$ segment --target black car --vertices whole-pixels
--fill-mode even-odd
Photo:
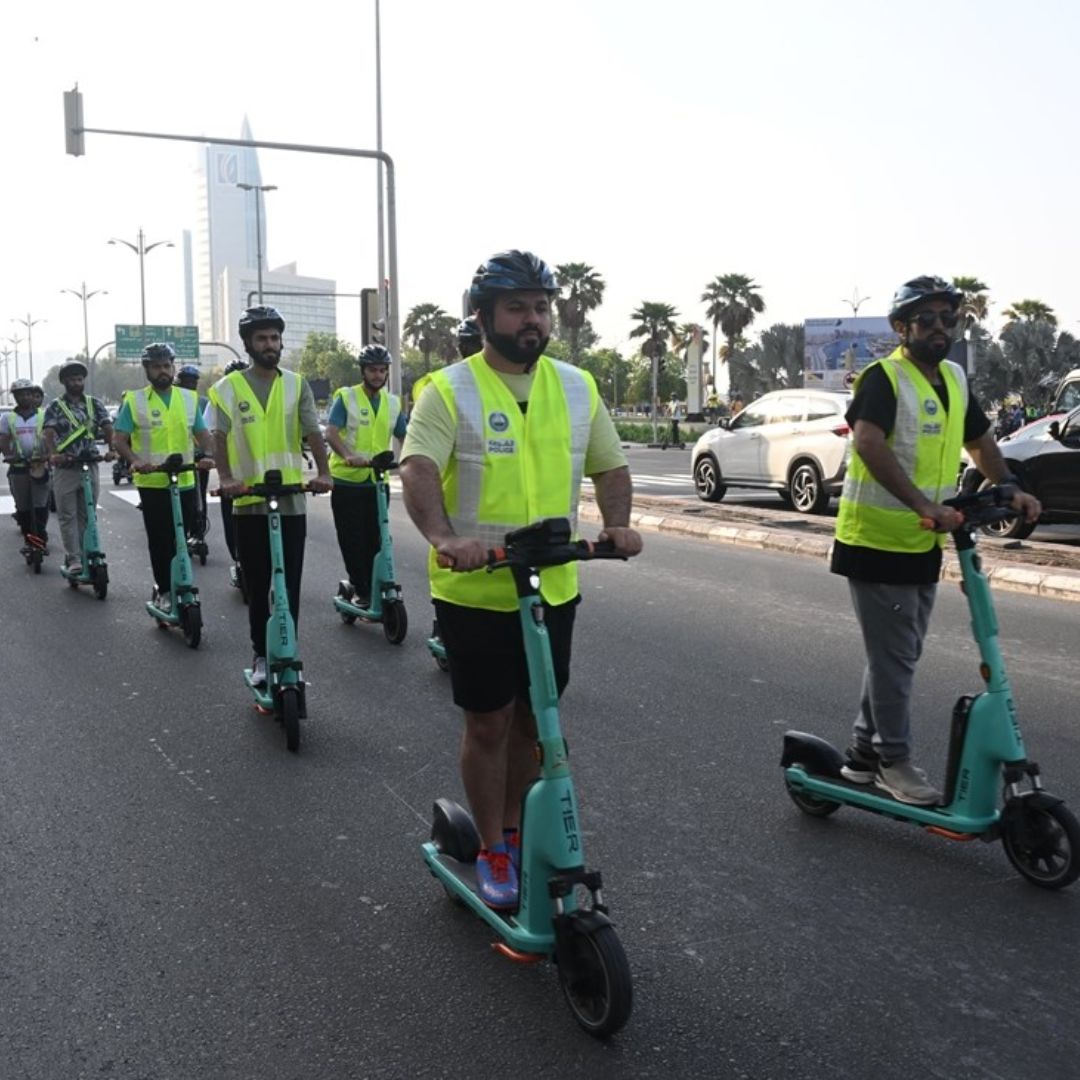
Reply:
[[[999,441],[998,445],[1011,472],[1015,474],[1024,490],[1033,494],[1040,500],[1043,510],[1038,525],[1065,524],[1080,524],[1080,406],[1066,414],[1046,417],[1031,423]],[[983,528],[988,534],[1008,539],[1024,539],[1036,528],[1018,517]],[[970,466],[962,476],[961,491],[970,492],[987,485],[987,481],[975,466]]]

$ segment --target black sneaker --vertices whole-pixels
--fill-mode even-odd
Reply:
[[[841,768],[841,776],[847,781],[858,784],[867,785],[874,783],[877,775],[880,762],[877,754],[873,750],[867,751],[853,745],[846,751],[844,763]]]

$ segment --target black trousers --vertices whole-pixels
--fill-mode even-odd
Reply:
[[[233,521],[233,499],[222,496],[220,500],[220,507],[224,539],[231,558],[234,562],[237,561],[237,554]]]
[[[154,581],[159,592],[167,592],[171,590],[170,577],[171,561],[176,552],[170,493],[167,488],[139,488],[144,527],[146,531]],[[196,495],[194,487],[180,491],[182,515],[186,534],[190,531],[197,512]]]
[[[266,628],[270,613],[269,595],[271,582],[271,563],[269,545],[269,515],[237,514],[232,517],[238,558],[242,568],[248,592],[249,629],[254,655],[266,656]],[[306,528],[306,514],[280,515],[285,572],[289,605],[294,624],[298,623]]]
[[[381,546],[378,518],[377,496],[375,484],[353,486],[335,485],[330,499],[339,546],[349,579],[360,596],[371,597],[373,561]]]

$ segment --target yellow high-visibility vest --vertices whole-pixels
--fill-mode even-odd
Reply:
[[[215,407],[230,417],[230,427],[227,439],[229,469],[233,477],[251,485],[262,482],[267,470],[280,470],[283,485],[301,484],[303,476],[302,436],[300,418],[301,377],[288,369],[279,369],[278,377],[274,379],[265,410],[241,370],[221,378],[211,389],[210,398]],[[254,496],[241,496],[234,500],[234,506],[254,505],[264,501]]]
[[[372,457],[391,448],[391,438],[401,410],[400,399],[381,388],[378,394],[379,406],[376,413],[362,385],[339,389],[334,396],[341,399],[347,412],[347,423],[341,434],[343,442],[354,453]],[[334,478],[353,483],[364,483],[372,478],[371,468],[349,466],[341,455],[331,449],[330,458],[330,472]]]
[[[892,384],[897,400],[896,420],[887,441],[907,476],[928,500],[938,503],[955,493],[969,394],[963,370],[953,362],[943,361],[939,368],[947,389],[949,405],[947,412],[930,383],[916,365],[899,348],[879,363]],[[841,498],[835,536],[846,545],[911,554],[925,553],[946,543],[947,536],[921,528],[919,516],[889,492],[874,476],[853,448]],[[855,382],[856,391],[867,372],[863,371]]]
[[[131,441],[132,450],[141,459],[160,466],[172,454],[180,454],[186,464],[193,461],[192,429],[195,421],[197,406],[197,395],[192,391],[173,386],[167,406],[152,385],[126,394],[133,422]],[[137,487],[159,489],[168,487],[168,476],[162,473],[144,474],[136,472],[133,479]],[[194,476],[190,471],[179,474],[179,488],[184,489],[194,487]]]
[[[577,510],[592,420],[600,399],[592,376],[582,369],[542,356],[538,362],[525,416],[509,389],[480,353],[433,373],[430,386],[441,395],[457,427],[453,454],[442,476],[442,493],[448,515],[457,536],[478,538],[492,548],[503,544],[506,532],[547,517],[568,517],[577,536]],[[438,567],[434,549],[428,554],[432,596],[460,605],[502,611],[517,610],[518,601],[510,571],[459,573]],[[542,569],[541,594],[549,604],[571,601],[578,593],[576,564]]]

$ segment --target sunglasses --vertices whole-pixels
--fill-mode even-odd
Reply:
[[[952,330],[959,324],[960,316],[955,312],[940,312],[924,311],[912,316],[908,322],[917,324],[922,330],[931,330],[939,320],[944,329]]]

